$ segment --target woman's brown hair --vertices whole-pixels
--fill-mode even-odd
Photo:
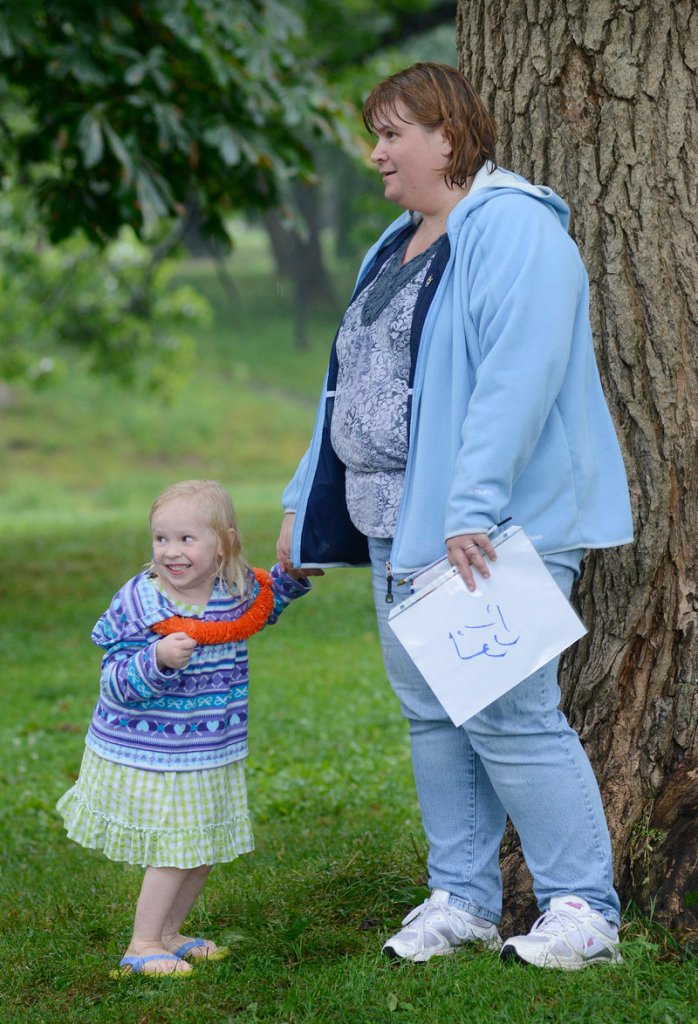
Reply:
[[[495,163],[496,133],[495,123],[480,97],[466,77],[456,67],[434,62],[420,62],[389,77],[374,87],[364,104],[363,117],[367,129],[374,134],[387,114],[397,115],[397,105],[403,106],[414,120],[402,119],[432,129],[443,127],[452,149],[449,164],[445,171],[446,179],[450,184],[461,187],[488,161]]]

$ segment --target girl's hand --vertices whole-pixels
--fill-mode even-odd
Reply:
[[[168,668],[175,670],[183,668],[187,666],[197,645],[195,641],[184,632],[175,632],[157,641],[156,646],[156,661],[159,669]]]
[[[475,567],[484,578],[489,578],[490,574],[484,556],[485,554],[492,561],[496,561],[496,552],[486,532],[475,534],[465,534],[451,537],[446,543],[450,563],[457,567],[468,589],[472,591],[476,590],[476,585],[471,566]]]

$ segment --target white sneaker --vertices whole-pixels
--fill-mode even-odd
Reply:
[[[416,962],[426,962],[433,956],[449,954],[466,942],[477,941],[483,942],[490,949],[500,949],[501,939],[494,925],[448,904],[449,893],[445,890],[435,889],[427,900],[409,913],[402,922],[404,927],[384,944],[383,951],[388,957]]]
[[[501,951],[502,960],[512,958],[520,962],[537,966],[575,970],[597,963],[605,962],[618,963],[622,962],[619,950],[618,929],[595,911],[580,897],[569,895],[552,899],[549,910],[536,921],[528,935],[515,936],[506,940]]]

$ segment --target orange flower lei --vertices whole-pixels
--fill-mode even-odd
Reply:
[[[153,624],[150,628],[163,637],[176,632],[185,632],[199,644],[211,645],[243,641],[263,629],[274,607],[274,596],[271,584],[271,575],[263,569],[253,568],[254,575],[259,585],[259,593],[247,611],[234,620],[218,621],[204,621],[199,618],[174,616]]]

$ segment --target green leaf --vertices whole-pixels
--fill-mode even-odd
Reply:
[[[15,46],[12,37],[4,20],[0,20],[0,54],[5,57],[13,57],[15,54]]]
[[[104,149],[104,141],[100,121],[91,113],[87,113],[81,119],[78,126],[78,142],[83,155],[83,162],[87,168],[92,168],[102,160]]]
[[[238,135],[227,124],[222,124],[203,131],[203,140],[218,151],[227,166],[234,166],[240,162],[241,154],[241,149]]]
[[[129,183],[133,175],[133,162],[126,146],[121,138],[108,122],[103,121],[102,128],[110,148],[113,154],[126,172],[126,181]]]
[[[58,47],[54,53],[54,57],[48,66],[48,71],[51,76],[60,79],[73,79],[82,87],[103,87],[108,85],[109,80],[107,76],[95,62],[89,54],[85,53],[83,49],[74,45]]]
[[[146,233],[150,230],[157,220],[167,215],[168,207],[153,178],[145,169],[139,168],[136,172],[135,184],[140,208]]]
[[[394,993],[389,993],[386,1000],[386,1004],[390,1012],[396,1011],[398,1007],[398,996]]]
[[[129,67],[124,74],[124,81],[130,86],[134,87],[140,85],[145,78],[148,70],[147,60],[139,60]]]
[[[174,148],[179,148],[185,151],[188,150],[190,140],[182,125],[175,109],[171,105],[155,102],[152,106],[153,113],[158,129],[158,144],[162,153]]]

